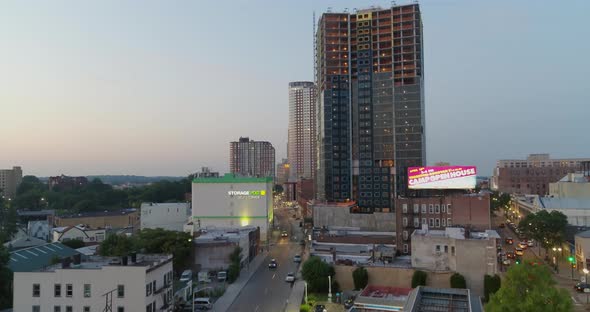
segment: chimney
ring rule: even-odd
[[[123,266],[127,266],[128,264],[128,258],[127,256],[123,256],[121,259],[122,263]]]

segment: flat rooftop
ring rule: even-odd
[[[62,268],[62,264],[60,263],[42,268],[37,271],[42,272],[51,272],[57,269],[69,270],[92,269],[101,269],[107,266],[113,266],[122,267],[126,266],[131,267],[142,267],[153,268],[172,260],[173,255],[165,254],[137,254],[136,262],[132,262],[129,256],[127,265],[123,265],[121,257],[89,256],[86,261],[82,261],[79,265],[70,264],[70,267],[66,268]]]
[[[438,312],[443,311],[466,312],[478,312],[483,311],[479,297],[471,295],[470,291],[466,289],[436,288],[420,286],[411,293],[404,308],[404,311],[415,312]]]
[[[474,232],[476,231],[469,232],[467,236],[466,235],[467,233],[464,228],[456,227],[451,227],[444,230],[430,230],[427,228],[423,229],[415,230],[412,236],[438,237],[445,237],[457,239],[469,239],[486,240],[492,238],[499,239],[501,238],[498,233],[494,230],[488,230],[481,232]]]
[[[412,291],[412,288],[406,288],[386,286],[368,285],[357,297],[355,301],[355,307],[362,308],[370,308],[376,305],[390,307],[403,307]]]
[[[75,218],[80,218],[97,217],[116,216],[127,215],[138,211],[137,209],[133,208],[127,208],[129,209],[124,209],[113,211],[86,212],[83,213],[64,215],[58,217],[62,219]]]
[[[228,173],[223,176],[219,177],[204,177],[194,178],[192,182],[197,184],[201,183],[205,184],[214,183],[269,183],[273,181],[273,177],[251,177],[238,175],[236,174]]]

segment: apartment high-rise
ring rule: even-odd
[[[290,174],[293,179],[312,179],[315,177],[316,161],[316,113],[315,109],[316,99],[316,88],[314,82],[301,81],[289,83],[289,117],[288,140],[288,159],[290,166]]]
[[[239,141],[230,142],[230,172],[238,175],[254,177],[275,177],[275,150],[271,143],[266,141],[257,141],[251,140],[247,137],[240,137]]]
[[[423,61],[423,44],[421,14],[418,3],[384,9],[376,8],[349,13],[324,13],[319,21],[316,36],[317,122],[318,170],[316,181],[318,200],[339,201],[356,200],[362,212],[383,211],[392,211],[396,195],[408,195],[407,182],[407,167],[425,165],[425,123]]]
[[[0,169],[0,195],[9,198],[14,198],[16,195],[16,191],[22,180],[22,171],[21,167],[16,166],[11,169]]]

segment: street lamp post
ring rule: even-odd
[[[332,302],[331,297],[332,299],[331,284],[331,277],[330,275],[328,276],[329,282],[329,288],[328,301],[331,302]]]
[[[587,283],[587,275],[590,271],[586,268],[584,268],[583,271],[585,277],[585,281],[583,282]],[[587,296],[587,303],[589,303],[589,293],[585,291],[587,290],[585,289],[584,288],[584,292],[586,292]]]
[[[307,282],[304,282],[305,290],[305,302],[307,305],[308,301],[308,297],[307,292],[308,294],[307,286]]]

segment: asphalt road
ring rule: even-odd
[[[230,307],[229,311],[250,312],[274,312],[283,310],[291,292],[292,284],[284,281],[287,273],[291,272],[296,273],[299,264],[293,262],[293,256],[300,253],[302,248],[298,243],[301,238],[301,233],[297,221],[291,218],[292,213],[284,209],[279,209],[275,211],[279,225],[280,231],[286,230],[290,236],[282,239],[279,235],[279,230],[275,231],[273,236],[276,241],[271,247],[270,254],[248,282],[240,294]],[[268,264],[271,258],[275,258],[279,266],[275,269],[269,269]]]

